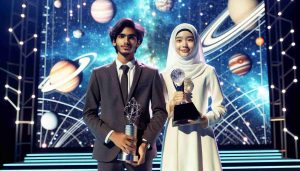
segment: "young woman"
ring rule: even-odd
[[[217,76],[213,67],[205,63],[200,38],[195,27],[187,23],[183,23],[175,27],[171,35],[168,52],[166,69],[162,74],[165,85],[167,103],[168,117],[164,143],[161,170],[164,171],[218,171],[222,170],[218,152],[217,144],[215,140],[212,126],[214,126],[222,117],[225,114],[226,110],[223,104],[224,100]],[[179,126],[173,127],[172,124],[174,106],[179,104],[184,101],[193,102],[198,111],[201,116],[200,123],[189,125]],[[188,96],[182,91],[177,92],[171,77],[171,73],[173,70],[178,68],[184,71],[185,77],[190,79],[193,83],[194,87],[192,91]],[[210,95],[212,101],[210,106],[211,110],[207,112],[208,106],[208,99]]]

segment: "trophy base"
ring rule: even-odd
[[[188,125],[193,124],[200,123],[201,113],[198,112],[196,108],[192,102],[183,104],[177,105],[175,105],[174,110],[174,114],[173,121],[172,123],[173,127],[178,126]]]
[[[200,116],[199,119],[193,120],[189,119],[177,120],[172,122],[173,127],[178,126],[190,125],[200,123]]]
[[[119,153],[121,154],[118,154],[117,160],[122,161],[126,161],[137,162],[138,160],[138,156],[136,155],[129,154],[123,153]]]

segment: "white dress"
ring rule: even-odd
[[[197,109],[197,110],[208,117],[209,125],[207,128],[200,128],[198,124],[179,127],[172,127],[172,121],[173,119],[172,114],[169,114],[164,140],[162,160],[161,171],[218,171],[222,170],[218,152],[217,144],[214,138],[212,126],[216,124],[222,117],[226,110],[223,103],[224,100],[214,68],[206,64],[200,63],[203,67],[201,75],[192,80],[194,84],[194,88],[192,92],[192,101]],[[169,99],[172,98],[176,90],[170,77],[170,73],[166,72],[162,74]],[[208,98],[210,94],[212,100],[211,107],[211,111],[207,112],[208,106]]]

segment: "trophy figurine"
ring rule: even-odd
[[[174,110],[174,115],[172,125],[175,126],[181,126],[185,125],[198,123],[200,122],[201,114],[200,114],[191,100],[187,100],[178,105],[175,105]],[[194,85],[191,79],[192,78],[186,78],[185,75],[184,71],[180,69],[174,69],[171,73],[171,78],[176,89],[176,91],[183,91],[188,99],[191,99],[191,93],[194,87]]]
[[[140,114],[141,107],[140,106],[137,102],[134,97],[126,104],[124,111],[126,117],[125,134],[134,137],[136,140],[137,136],[137,127],[135,123]],[[117,159],[121,161],[127,161],[136,162],[138,161],[138,157],[136,153],[136,149],[135,151],[133,151],[128,154],[124,152],[122,152],[119,154]]]

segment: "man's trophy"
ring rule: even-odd
[[[191,79],[192,78],[186,78],[185,75],[184,71],[180,69],[174,69],[171,73],[171,78],[173,82],[173,84],[176,89],[176,91],[182,91],[185,93],[186,97],[188,100],[178,105],[175,105],[174,110],[174,115],[172,125],[175,126],[179,126],[198,123],[200,122],[201,114],[200,114],[191,100],[191,93],[194,87],[194,85]]]
[[[141,108],[137,101],[136,101],[134,97],[126,104],[124,111],[126,118],[125,134],[134,137],[136,140],[137,136],[137,127],[135,123],[137,119],[141,114],[140,109],[141,111]],[[136,153],[136,149],[135,151],[133,151],[128,154],[124,152],[123,152],[119,154],[117,159],[121,161],[131,161],[136,162],[138,161],[138,157]]]

